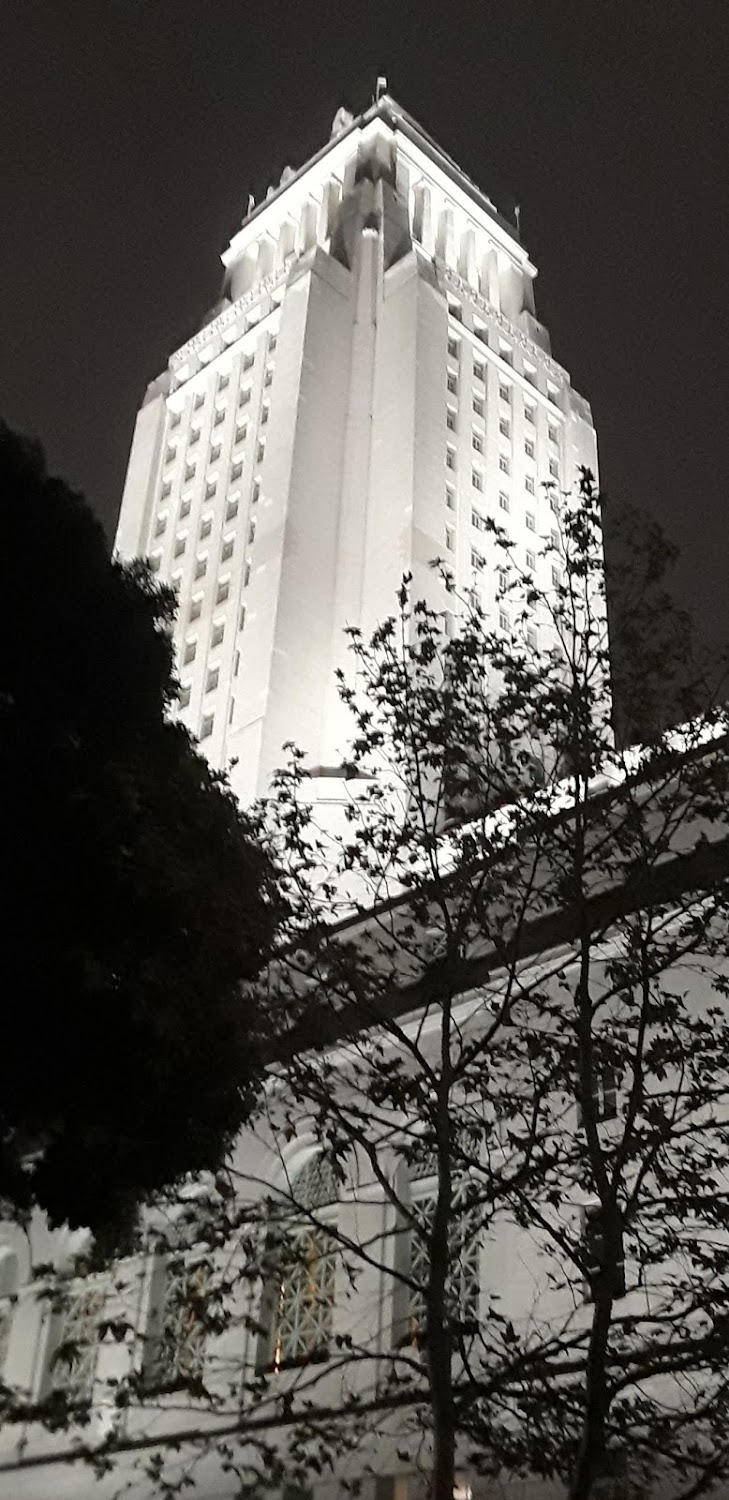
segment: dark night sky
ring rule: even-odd
[[[337,105],[366,106],[378,73],[386,73],[391,92],[498,203],[521,202],[523,239],[540,270],[537,309],[552,331],[554,352],[593,404],[605,488],[655,511],[684,550],[676,592],[693,606],[710,641],[729,639],[725,581],[729,572],[727,346],[729,331],[729,7],[725,0],[507,0],[441,4],[431,10],[414,0],[338,0],[21,0],[3,0],[0,42],[0,127],[3,213],[0,234],[0,408],[10,423],[43,439],[51,466],[81,488],[113,530],[136,408],[144,388],[218,295],[219,253],[239,221],[250,189],[259,198],[287,161],[298,165],[326,139]]]

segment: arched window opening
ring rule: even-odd
[[[291,1179],[285,1201],[273,1206],[270,1217],[265,1256],[267,1284],[264,1296],[262,1324],[264,1329],[259,1352],[259,1368],[275,1371],[328,1357],[332,1334],[336,1269],[336,1245],[326,1226],[326,1216],[331,1217],[338,1193],[332,1163],[320,1152],[308,1158]]]

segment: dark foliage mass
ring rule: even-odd
[[[223,780],[210,770],[182,727],[167,717],[176,693],[169,628],[175,598],[155,584],[143,566],[110,560],[103,532],[82,498],[46,472],[41,451],[0,427],[0,497],[3,537],[0,559],[0,768],[4,894],[2,923],[3,1043],[0,1053],[0,1193],[14,1210],[39,1202],[54,1219],[97,1226],[119,1222],[141,1198],[187,1171],[216,1166],[250,1105],[260,1021],[239,999],[240,981],[255,972],[273,921],[269,869]]]

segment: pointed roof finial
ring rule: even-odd
[[[375,95],[375,102],[378,102],[382,96],[387,90],[387,78],[384,74],[377,77]]]

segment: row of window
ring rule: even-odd
[[[474,314],[473,321],[473,331],[476,336],[486,347],[490,346],[488,326]],[[497,350],[499,357],[506,365],[514,366],[514,353],[512,347],[499,337]],[[448,355],[456,361],[461,359],[461,351],[465,341],[451,333],[448,339]],[[529,359],[524,357],[522,372],[524,379],[536,387],[538,383],[538,369]],[[547,396],[556,405],[559,400],[559,388],[552,380],[547,379]],[[475,378],[484,379],[485,366],[474,351],[473,366]],[[458,321],[463,321],[461,307],[456,304],[449,304],[450,315]]]
[[[484,434],[474,429],[471,435],[471,445],[474,451],[482,455],[484,451]],[[531,439],[525,439],[524,444],[524,453],[531,460],[536,460],[536,445]],[[550,479],[559,479],[559,463],[556,458],[550,457],[548,462]],[[449,431],[456,431],[457,427],[455,411],[448,407],[446,420],[446,424]],[[511,439],[511,425],[506,419],[500,419],[499,424],[499,431],[501,436]],[[499,461],[500,469],[506,473],[510,473],[510,461],[507,454],[499,454]],[[534,479],[527,475],[526,483],[531,492],[534,492]],[[455,467],[452,463],[449,467]]]
[[[234,458],[230,466],[229,478],[232,483],[241,478],[244,467],[244,462],[242,458]],[[214,499],[218,486],[218,475],[213,475],[206,480],[205,493],[205,499]],[[195,461],[187,461],[183,474],[183,481],[186,485],[194,480],[197,470]],[[160,500],[163,502],[171,496],[173,486],[171,478],[167,478],[163,481],[160,492]],[[261,438],[258,443],[255,462],[259,467],[265,456],[265,439]],[[210,450],[209,463],[220,457],[220,446]],[[247,429],[238,429],[241,433],[240,441],[242,442],[247,434]]]
[[[446,466],[450,471],[455,472],[457,465],[457,457],[455,448],[448,444],[446,451]],[[499,455],[499,471],[507,476],[511,474],[511,461],[508,455],[502,452]],[[474,488],[482,490],[484,486],[484,475],[482,470],[474,468],[472,472],[472,484]],[[559,478],[559,466],[557,460],[549,459],[550,480],[543,483],[549,484]],[[525,480],[525,487],[528,493],[536,494],[536,483],[532,475],[526,475]],[[472,440],[472,447],[480,454],[484,453],[482,439],[475,433]]]
[[[332,1344],[338,1257],[336,1238],[327,1228],[327,1217],[336,1211],[337,1183],[328,1159],[320,1154],[310,1157],[289,1184],[295,1212],[271,1216],[264,1254],[264,1281],[256,1362],[259,1372],[276,1371],[329,1357]],[[139,1367],[143,1385],[152,1393],[187,1386],[202,1376],[207,1327],[207,1304],[212,1268],[207,1256],[193,1253],[155,1256],[149,1280],[149,1308]],[[99,1285],[80,1285],[57,1320],[49,1348],[48,1381],[51,1390],[63,1390],[71,1401],[90,1401],[97,1367],[105,1298]],[[411,1229],[398,1234],[395,1245],[397,1280],[393,1313],[393,1343],[418,1347],[426,1325],[424,1293],[429,1271],[429,1228],[435,1206],[435,1192],[414,1182]],[[451,1265],[448,1299],[450,1316],[459,1323],[477,1319],[480,1292],[478,1223],[466,1209],[453,1219]],[[586,1300],[590,1300],[604,1261],[603,1217],[599,1203],[583,1208],[582,1229]],[[626,1294],[625,1267],[622,1256],[613,1268],[611,1291],[616,1298]]]
[[[485,418],[485,399],[479,394],[474,394],[472,398],[471,406],[474,413],[481,418]],[[525,421],[531,425],[536,426],[536,406],[524,401],[523,412]],[[450,370],[447,376],[447,390],[450,395],[458,396],[459,386],[458,377]],[[512,391],[509,386],[499,384],[499,397],[507,405],[512,405]],[[548,423],[548,440],[555,445],[559,443],[559,431],[552,423]],[[478,369],[479,373],[477,378],[483,381],[484,377],[484,367],[479,364]],[[500,418],[500,426],[503,421],[508,428],[508,422],[506,418]]]

